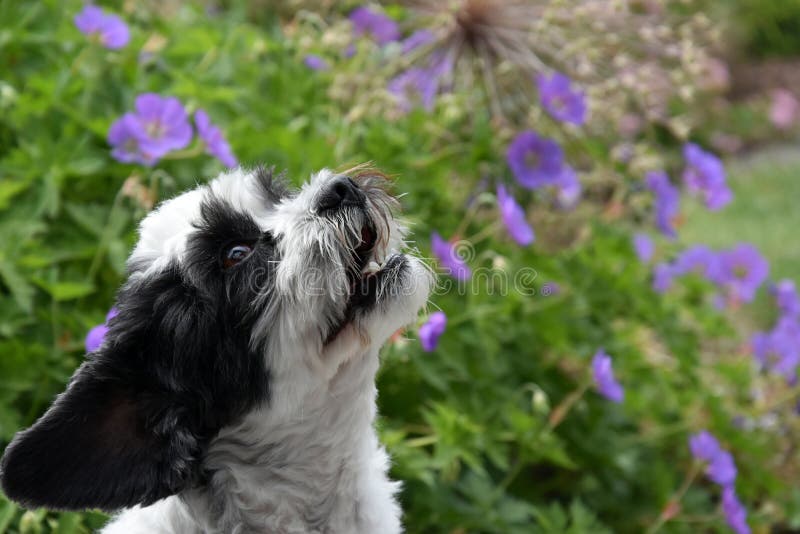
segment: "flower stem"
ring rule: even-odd
[[[661,527],[680,513],[680,509],[679,504],[685,494],[691,486],[691,485],[700,472],[702,464],[696,460],[690,469],[687,473],[680,487],[668,500],[657,520],[647,529],[646,534],[655,534]]]

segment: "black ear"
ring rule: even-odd
[[[7,448],[0,464],[2,488],[9,498],[29,508],[76,509],[95,508],[113,510],[139,503],[148,504],[179,491],[191,482],[201,445],[182,420],[184,416],[174,404],[143,392],[136,392],[108,376],[102,361],[94,360],[86,363],[77,371],[67,391],[60,395],[47,412],[30,428],[18,434]]]
[[[205,449],[218,430],[267,397],[268,377],[262,356],[248,347],[252,324],[236,319],[244,316],[227,297],[231,289],[207,275],[201,284],[192,284],[175,266],[151,277],[131,279],[118,296],[118,315],[109,322],[109,330],[101,349],[87,356],[87,360],[75,373],[67,389],[32,427],[16,435],[0,462],[0,484],[9,498],[29,507],[113,510],[138,504],[149,504],[193,485],[201,478],[200,465]],[[242,309],[248,309],[249,300],[243,299]]]

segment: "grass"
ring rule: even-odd
[[[735,195],[734,201],[720,212],[709,212],[699,202],[685,201],[683,210],[686,216],[686,223],[680,230],[681,239],[685,244],[705,243],[715,248],[729,247],[739,242],[750,242],[756,245],[771,262],[771,278],[776,280],[782,278],[800,279],[800,174],[800,150],[792,147],[770,149],[731,163],[728,167],[730,185]]]

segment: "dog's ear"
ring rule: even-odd
[[[108,371],[95,360],[86,363],[76,372],[69,387],[31,428],[18,433],[6,450],[0,465],[2,488],[8,497],[29,508],[74,509],[96,508],[113,510],[141,503],[149,503],[178,492],[192,480],[194,463],[198,459],[200,443],[169,399],[160,399],[148,392],[131,390],[110,377]]]
[[[199,466],[205,447],[221,427],[263,397],[266,376],[261,357],[249,357],[245,327],[241,325],[229,326],[219,319],[229,310],[220,309],[206,289],[200,290],[184,280],[177,269],[169,269],[155,277],[129,282],[118,295],[118,315],[109,322],[109,330],[103,345],[75,373],[67,389],[32,427],[19,433],[6,450],[0,465],[1,488],[10,498],[26,506],[59,509],[95,508],[113,510],[138,504],[147,504],[179,492],[199,478]]]

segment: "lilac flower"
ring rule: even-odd
[[[223,136],[221,130],[216,126],[212,124],[206,112],[199,108],[195,113],[195,124],[197,128],[198,135],[204,143],[207,151],[221,161],[227,167],[231,168],[237,166],[238,162],[232,151],[230,146]]]
[[[712,434],[705,430],[702,431],[689,437],[689,446],[692,456],[698,460],[706,462],[712,461],[719,453],[722,449],[718,441]]]
[[[793,317],[782,317],[771,331],[767,333],[761,332],[754,334],[751,339],[751,346],[754,357],[762,369],[767,369],[784,377],[788,380],[793,380],[797,375],[797,369],[800,364],[800,325]]]
[[[459,280],[463,281],[469,279],[472,273],[469,267],[452,244],[444,240],[438,233],[434,232],[431,237],[431,245],[433,254],[436,256],[449,275]]]
[[[453,67],[452,58],[435,54],[431,56],[427,67],[413,67],[402,72],[388,82],[387,89],[395,98],[401,111],[408,112],[412,107],[412,100],[418,95],[425,111],[432,111],[436,96],[439,92],[443,81],[451,75]]]
[[[516,242],[524,247],[534,242],[535,237],[533,229],[528,223],[523,209],[507,191],[504,185],[500,184],[497,189],[497,198],[501,217],[509,233]]]
[[[683,178],[690,192],[701,194],[704,198],[707,207],[711,210],[719,210],[732,200],[732,193],[726,183],[725,171],[721,161],[714,155],[701,149],[697,144],[687,143],[683,149],[686,167],[683,173]]]
[[[191,140],[192,130],[185,111],[178,99],[171,97],[165,98],[153,93],[145,93],[137,97],[135,103],[135,113],[127,113],[113,123],[109,131],[108,140],[113,147],[112,154],[118,161],[129,162],[138,162],[150,165],[169,152],[186,147]]]
[[[706,474],[714,483],[724,487],[734,484],[737,474],[737,470],[732,456],[728,451],[720,450],[710,461]]]
[[[634,249],[639,260],[644,263],[649,262],[653,257],[655,250],[655,245],[651,237],[643,233],[637,233],[633,239],[633,243]]]
[[[562,209],[572,209],[577,203],[580,198],[582,191],[582,186],[574,170],[565,164],[563,171],[556,181],[557,195],[556,199],[558,207]]]
[[[433,41],[436,37],[429,30],[421,29],[416,31],[402,41],[402,54],[407,54],[418,48],[427,44]]]
[[[674,280],[676,273],[672,265],[665,263],[660,263],[654,267],[652,287],[657,293],[664,293],[670,289]]]
[[[566,75],[555,73],[549,77],[539,74],[537,81],[541,103],[544,108],[551,116],[560,121],[577,125],[585,124],[587,108],[583,92],[571,88],[571,81]]]
[[[658,229],[667,236],[674,238],[676,235],[675,224],[679,211],[680,193],[676,187],[671,184],[669,177],[664,171],[655,171],[647,174],[646,179],[647,186],[654,194],[655,222]]]
[[[507,151],[507,161],[518,182],[523,186],[530,189],[535,189],[545,186],[558,185],[565,170],[565,166],[563,150],[554,140],[542,137],[533,131],[525,131],[518,134],[512,141]]]
[[[358,37],[366,34],[370,36],[380,45],[384,45],[388,43],[399,39],[400,33],[397,23],[390,18],[367,7],[361,6],[350,13],[349,18],[354,28],[354,35]]]
[[[751,531],[746,521],[747,513],[746,509],[738,499],[732,486],[723,487],[722,498],[722,510],[728,524],[736,534],[750,534]]]
[[[309,68],[313,70],[320,71],[329,70],[329,64],[322,57],[312,54],[307,54],[303,60],[305,65]]]
[[[140,145],[141,130],[139,121],[133,113],[126,113],[111,125],[108,135],[108,141],[113,147],[111,154],[117,160],[126,163],[140,163],[150,166],[155,164],[159,158],[154,155],[143,151]]]
[[[130,38],[129,28],[119,16],[105,12],[100,8],[91,4],[87,4],[80,13],[74,17],[74,23],[81,33],[96,39],[104,46],[110,49],[118,49],[123,47],[129,42]]]
[[[604,352],[601,348],[594,356],[592,362],[592,368],[595,384],[599,393],[613,402],[620,403],[624,397],[624,391],[622,387],[615,378],[613,372],[611,357]]]
[[[446,328],[447,318],[444,312],[438,311],[431,314],[423,325],[420,326],[418,333],[422,347],[425,352],[432,352],[438,344],[438,340]]]
[[[677,275],[684,275],[692,273],[698,274],[712,281],[718,281],[720,278],[720,256],[705,245],[693,245],[682,252],[674,262],[674,270]]]
[[[108,322],[119,313],[117,309],[112,307],[107,314],[105,322],[92,328],[88,333],[85,340],[86,352],[93,352],[100,347],[108,331]]]
[[[794,280],[784,279],[773,285],[770,289],[776,300],[776,303],[782,315],[797,318],[800,314],[800,299],[798,296]]]
[[[756,291],[768,277],[769,265],[767,261],[758,251],[755,247],[749,244],[742,243],[730,250],[721,252],[719,258],[720,269],[715,281],[720,285],[727,288],[730,298],[739,301],[750,302],[754,299]]]

